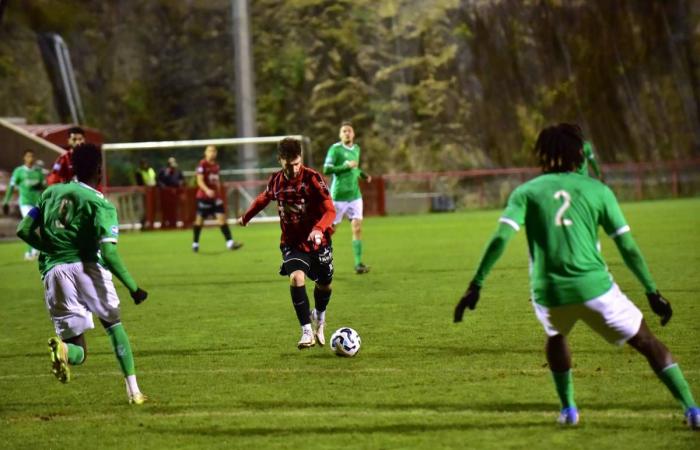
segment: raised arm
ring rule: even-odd
[[[247,226],[248,222],[267,206],[273,198],[274,186],[274,174],[270,179],[265,190],[258,195],[251,204],[248,209],[238,220],[238,224],[242,226]]]

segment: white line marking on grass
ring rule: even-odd
[[[426,416],[455,418],[476,416],[506,419],[516,417],[551,419],[553,424],[558,412],[554,406],[551,412],[543,411],[534,411],[525,409],[521,411],[485,411],[481,409],[469,409],[467,405],[463,410],[450,410],[444,411],[428,408],[403,409],[399,410],[394,409],[386,410],[381,405],[369,405],[361,409],[346,408],[334,410],[329,408],[321,408],[315,407],[294,409],[290,410],[270,409],[264,410],[242,408],[230,411],[185,411],[170,413],[156,412],[143,408],[149,417],[158,418],[204,418],[219,417],[223,418],[244,417],[248,418],[252,416],[263,417],[298,417],[302,418],[323,416],[356,417],[394,417],[398,420],[406,420],[400,418],[417,416],[424,419]],[[628,419],[671,419],[682,416],[682,412],[674,413],[669,411],[655,410],[636,411],[626,410],[610,410],[598,411],[585,409],[582,413],[583,419],[595,420],[601,418]],[[79,421],[96,421],[100,422],[124,419],[124,414],[63,415],[34,415],[30,417],[10,417],[3,419],[8,422],[37,421],[60,421],[64,422]],[[453,408],[456,406],[446,406],[446,408]],[[273,424],[271,428],[277,427]]]
[[[239,374],[285,374],[308,373],[308,369],[302,368],[277,368],[273,369],[261,368],[239,368],[233,367],[229,369],[216,369],[150,370],[140,371],[140,374],[153,375],[181,375],[204,374],[226,374],[230,373]],[[345,367],[331,368],[320,368],[316,367],[313,372],[330,374],[341,373],[347,375],[383,373],[423,373],[454,374],[463,375],[466,371],[460,368],[448,369],[437,367],[433,369],[413,368],[349,368]],[[492,368],[479,368],[477,372],[481,374],[487,373],[501,375],[536,375],[549,374],[548,369],[518,369],[508,370]],[[10,374],[0,375],[0,380],[7,380],[27,378],[53,378],[48,371],[46,373],[34,374]],[[610,377],[628,374],[633,374],[648,378],[655,378],[652,373],[641,373],[635,369],[624,370],[620,369],[606,370]],[[120,375],[122,372],[116,371],[82,372],[78,370],[75,374],[77,378],[86,377],[102,377]],[[600,373],[595,369],[576,369],[576,377],[583,377]],[[684,374],[691,374],[700,373],[699,369],[683,369]]]

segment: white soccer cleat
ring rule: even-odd
[[[199,251],[199,244],[197,243],[192,243],[192,251],[196,253]]]
[[[314,334],[312,329],[308,328],[304,328],[302,331],[302,335],[297,345],[299,350],[300,350],[312,347],[315,345],[315,339]]]
[[[324,334],[325,326],[325,320],[319,320],[319,315],[316,309],[314,309],[311,314],[312,326],[316,340],[319,346],[325,346],[325,338]]]

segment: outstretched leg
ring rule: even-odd
[[[640,353],[646,357],[651,367],[659,378],[664,383],[671,393],[680,403],[685,411],[688,424],[693,428],[700,429],[700,411],[694,399],[689,386],[682,373],[680,368],[667,348],[651,331],[643,319],[640,328],[636,335],[627,342]]]
[[[565,337],[560,334],[547,338],[546,349],[547,360],[551,370],[556,390],[562,405],[562,409],[558,421],[561,425],[576,425],[579,419],[576,405],[574,399],[574,390],[571,369],[571,354]]]
[[[141,404],[145,402],[146,398],[141,392],[138,386],[135,373],[135,367],[134,360],[128,336],[121,322],[110,323],[100,319],[100,320],[108,335],[120,367],[124,376],[129,402],[135,404]]]

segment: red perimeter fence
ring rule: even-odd
[[[516,186],[540,173],[539,168],[502,168],[452,171],[387,174],[373,179],[372,183],[361,183],[366,216],[491,207],[502,207],[510,193]],[[605,181],[623,201],[694,196],[700,194],[700,158],[691,160],[650,163],[608,164],[602,166]],[[122,224],[148,229],[189,227],[193,222],[196,210],[195,187],[168,188],[128,187],[109,187],[107,194],[117,206]],[[224,182],[223,189],[227,217],[233,218],[244,212],[250,202],[267,184],[266,180]],[[276,218],[276,205],[272,204],[262,213]]]

